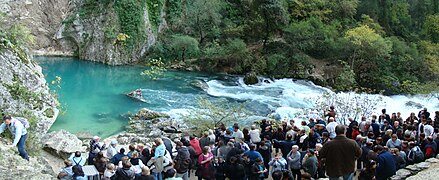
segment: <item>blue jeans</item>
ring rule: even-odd
[[[339,180],[341,178],[344,180],[352,180],[353,178],[353,173],[349,173],[347,174],[346,174],[340,177],[329,177],[329,180]]]
[[[27,153],[24,147],[26,139],[27,139],[27,134],[23,135],[22,135],[17,145],[19,153],[19,155],[23,158],[27,160],[29,160],[28,154]]]
[[[162,180],[162,173],[160,173],[152,172],[152,174],[155,178],[155,180]]]

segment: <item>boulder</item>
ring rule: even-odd
[[[150,120],[162,117],[167,118],[169,118],[169,115],[162,113],[153,111],[146,108],[142,108],[134,117],[140,120]]]
[[[204,91],[206,91],[209,87],[207,83],[201,80],[195,80],[190,83],[192,87],[194,87],[198,89],[200,89]]]
[[[415,166],[422,170],[422,169],[426,169],[430,167],[430,163],[426,162],[420,162],[422,163],[415,164]]]
[[[58,131],[49,133],[44,136],[45,142],[43,148],[48,152],[56,156],[58,156],[62,158],[66,158],[70,156],[73,153],[77,151],[85,151],[82,146],[82,141],[80,140],[74,135],[64,130],[63,130]]]
[[[408,170],[409,170],[414,173],[415,173],[421,170],[420,168],[415,165],[410,165],[404,168]]]
[[[407,101],[405,104],[405,105],[410,107],[414,107],[418,109],[420,109],[424,107],[421,103],[419,103],[412,101]]]
[[[433,163],[439,163],[439,159],[435,158],[430,158],[426,160],[426,162]]]
[[[406,169],[401,169],[397,171],[395,176],[391,178],[394,179],[404,179],[412,174],[411,171],[410,171]]]
[[[255,72],[249,72],[251,73],[247,73],[244,77],[244,79],[243,79],[245,84],[247,85],[251,85],[256,84],[260,81],[259,80]]]

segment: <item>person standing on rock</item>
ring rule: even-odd
[[[106,146],[106,144],[101,145],[99,141],[100,141],[100,138],[98,136],[94,136],[92,140],[90,142],[90,150],[88,160],[88,164],[90,165],[94,165],[95,161],[96,156],[97,158],[98,153],[102,151]]]
[[[4,132],[5,129],[9,129],[11,133],[14,137],[13,143],[12,143],[11,147],[13,147],[17,146],[19,153],[20,156],[25,159],[29,161],[29,157],[24,147],[26,139],[27,139],[27,131],[23,124],[18,120],[15,119],[10,116],[6,116],[3,118],[4,122],[0,125],[0,134]]]
[[[330,180],[342,178],[344,180],[353,180],[353,174],[355,170],[355,161],[359,158],[361,154],[361,150],[358,144],[353,140],[347,138],[345,134],[347,128],[343,125],[337,125],[335,128],[336,137],[332,140],[324,144],[323,147],[319,153],[321,159],[326,165],[326,170]]]

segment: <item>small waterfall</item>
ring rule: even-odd
[[[294,118],[305,119],[311,117],[316,117],[323,112],[312,112],[306,118],[298,115],[303,113],[305,109],[313,108],[315,102],[310,102],[325,93],[335,93],[327,88],[316,85],[309,81],[288,79],[280,79],[274,80],[262,78],[258,84],[252,85],[245,85],[242,78],[238,78],[237,85],[230,85],[218,80],[211,80],[206,83],[210,86],[206,91],[210,96],[230,98],[239,101],[246,101],[252,103],[257,103],[265,105],[274,115],[281,119],[289,119]],[[368,98],[382,98],[383,103],[379,104],[373,112],[375,114],[381,114],[381,109],[387,109],[388,114],[400,112],[404,120],[412,112],[418,113],[424,107],[428,108],[429,112],[434,114],[434,111],[439,110],[439,101],[437,98],[420,95],[410,96],[398,95],[390,96],[386,96],[374,94],[358,94],[351,92],[341,93],[336,95],[348,99],[355,96],[368,96]]]

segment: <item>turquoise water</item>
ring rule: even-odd
[[[194,73],[171,71],[166,72],[163,77],[156,80],[152,80],[140,75],[144,67],[136,66],[109,66],[97,63],[70,58],[42,57],[37,57],[37,61],[43,69],[46,79],[50,83],[57,76],[61,77],[60,90],[51,84],[51,89],[57,89],[59,96],[59,100],[62,106],[62,112],[57,119],[50,130],[53,131],[64,129],[72,133],[77,134],[88,133],[105,137],[115,134],[123,130],[127,123],[127,119],[125,115],[129,112],[135,113],[141,108],[145,107],[157,111],[166,111],[195,106],[196,98],[200,96],[208,97],[204,92],[191,86],[189,83],[195,79],[207,79],[208,75],[198,73]],[[144,97],[148,102],[146,103],[140,102],[126,96],[123,94],[138,88],[142,88]]]

